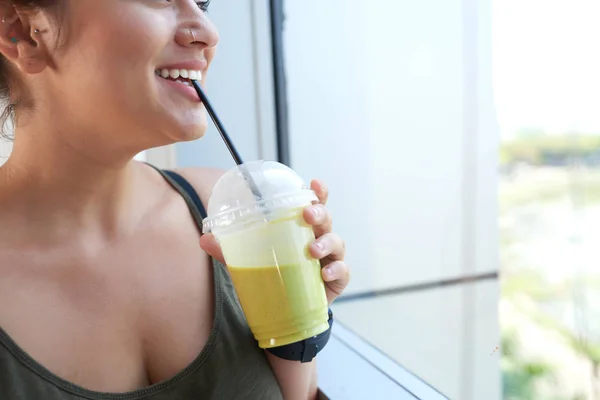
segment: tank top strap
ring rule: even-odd
[[[175,190],[181,194],[192,214],[194,220],[201,234],[202,232],[202,220],[207,217],[207,214],[204,206],[196,191],[187,180],[180,175],[170,170],[163,170],[155,167],[150,164],[148,164],[158,171]]]

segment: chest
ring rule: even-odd
[[[64,379],[87,389],[104,392],[127,392],[170,378],[191,363],[201,351],[211,332],[214,313],[213,271],[207,256],[198,246],[197,235],[140,235],[129,240],[99,248],[76,251],[65,249],[14,251],[5,250],[0,253],[3,261],[0,269],[0,325],[22,350],[53,373]]]

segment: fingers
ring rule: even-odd
[[[217,260],[223,264],[226,264],[220,246],[215,238],[212,234],[203,234],[200,239],[200,245],[203,250],[209,255]]]
[[[330,303],[338,296],[341,294],[348,285],[350,281],[350,274],[348,266],[342,261],[335,261],[322,269],[322,277],[328,288],[328,292],[333,292],[328,294],[328,299]]]
[[[318,198],[320,203],[324,205],[327,203],[329,192],[326,186],[321,181],[317,180],[313,180],[312,179],[310,187],[315,193]]]
[[[332,260],[343,260],[345,256],[345,243],[336,233],[327,233],[320,237],[310,245],[309,251],[312,257],[319,260],[328,257]]]
[[[332,231],[332,219],[330,214],[326,207],[322,204],[314,204],[316,205],[309,206],[304,209],[304,218],[307,223],[313,226],[313,229],[317,238],[323,235]]]

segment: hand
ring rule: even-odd
[[[345,253],[345,243],[337,234],[332,232],[332,218],[325,206],[328,199],[328,191],[324,184],[314,179],[311,183],[311,188],[316,194],[320,202],[304,209],[304,218],[307,223],[313,226],[316,239],[309,247],[310,255],[316,259],[320,260],[322,268],[322,276],[325,283],[328,302],[331,305],[335,299],[339,296],[348,285],[350,280],[349,268],[344,261]]]
[[[336,234],[332,232],[332,219],[325,205],[328,199],[328,192],[324,184],[314,179],[311,183],[311,188],[317,195],[319,202],[305,208],[303,214],[305,221],[313,227],[316,239],[309,247],[309,252],[313,258],[320,260],[322,268],[322,276],[325,283],[327,298],[330,305],[343,291],[348,285],[350,278],[349,270],[344,261],[345,251],[344,241]],[[225,264],[220,246],[212,234],[204,234],[200,240],[200,245],[205,252],[220,262]]]

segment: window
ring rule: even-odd
[[[593,1],[526,1],[503,0],[495,2],[496,100],[502,136],[500,172],[500,211],[501,254],[503,276],[500,309],[502,332],[504,391],[506,398],[594,399],[600,396],[600,317],[598,252],[600,216],[600,103],[597,98],[600,87],[600,59],[596,51],[590,51],[600,33],[596,18],[600,13],[600,3]]]
[[[345,327],[338,324],[333,332],[327,347],[319,356],[318,365],[320,388],[324,398],[337,399],[356,399],[375,398],[380,399],[391,398],[399,400],[412,400],[416,399],[431,400],[442,400],[446,397],[404,368],[379,351],[370,344]]]

